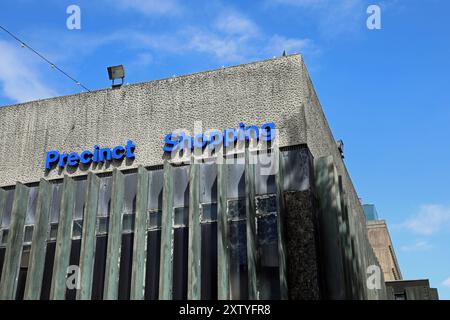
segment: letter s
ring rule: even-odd
[[[170,133],[166,135],[164,140],[165,140],[166,145],[162,149],[166,152],[171,152],[177,149],[178,141],[176,140],[177,136],[178,135]]]

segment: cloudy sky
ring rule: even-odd
[[[448,22],[450,3],[446,0],[391,0],[377,1],[355,0],[276,0],[244,1],[118,0],[114,1],[20,0],[1,0],[0,23],[92,90],[109,87],[106,66],[124,63],[127,73],[126,82],[133,83],[195,72],[279,56],[284,51],[303,54],[321,102],[336,138],[345,140],[345,160],[360,196],[364,202],[376,204],[380,217],[388,221],[404,278],[430,278],[432,286],[438,287],[441,298],[450,299],[450,106],[450,26]],[[37,99],[81,92],[79,88],[0,31],[0,106]],[[381,6],[382,30],[369,30],[366,25],[367,9],[371,3]],[[66,25],[69,5],[78,5],[81,10],[81,30],[69,30]]]

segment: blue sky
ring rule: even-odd
[[[132,83],[168,77],[279,56],[285,48],[290,53],[299,52],[303,54],[324,110],[336,138],[345,141],[345,160],[359,195],[364,202],[376,204],[380,217],[388,222],[404,278],[430,278],[432,286],[438,287],[441,299],[450,299],[450,133],[450,26],[448,22],[450,2],[446,0],[401,0],[383,1],[345,0],[339,1],[325,0],[197,1],[165,0],[67,1],[59,0],[3,0],[0,12],[1,23],[92,90],[110,86],[105,69],[108,65],[125,64],[127,72],[126,82]],[[11,39],[7,34],[0,32],[0,106],[47,97],[77,93],[80,89]],[[382,30],[369,30],[366,26],[367,8],[371,3],[381,6]],[[66,28],[67,7],[73,3],[81,8],[81,30],[70,30]]]

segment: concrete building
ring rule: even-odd
[[[373,220],[371,221],[367,221],[367,225],[369,240],[374,250],[376,256],[382,268],[384,275],[385,281],[391,281],[402,280],[402,276],[398,261],[397,260],[395,252],[385,220]]]
[[[338,147],[328,125],[301,56],[293,55],[284,57],[184,76],[8,106],[0,108],[0,211],[1,231],[0,264],[1,268],[0,299],[383,299],[387,297],[383,279],[376,289],[366,286],[369,267],[380,266],[368,239],[364,213]],[[179,148],[167,153],[163,151],[175,146]]]
[[[364,210],[367,221],[368,238],[382,269],[384,276],[387,293],[387,299],[392,300],[438,300],[438,291],[434,288],[430,288],[429,280],[404,280],[400,268],[391,239],[387,225],[385,220],[379,220],[377,211],[375,205],[371,204],[369,205],[363,205]]]
[[[393,300],[439,300],[438,292],[436,288],[430,288],[430,284],[428,279],[423,280],[415,280],[393,281],[387,281],[386,286],[388,294],[388,299]]]

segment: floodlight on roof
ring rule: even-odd
[[[112,87],[119,87],[124,84],[123,83],[125,77],[125,73],[124,66],[122,65],[119,65],[115,66],[111,66],[107,68],[110,81],[111,79],[112,81]],[[122,83],[117,85],[114,83],[116,79],[122,79]]]

